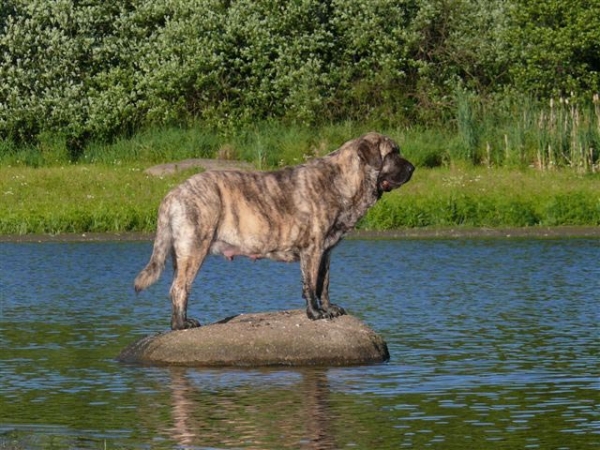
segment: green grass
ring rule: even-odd
[[[156,209],[160,200],[169,189],[182,180],[185,174],[167,178],[155,178],[144,174],[139,167],[110,167],[102,165],[73,165],[71,166],[43,168],[11,167],[0,169],[0,233],[5,234],[96,232],[151,231],[155,228]]]
[[[374,207],[360,225],[367,229],[394,229],[408,227],[511,227],[584,225],[593,226],[600,225],[600,177],[596,175],[579,175],[571,171],[540,171],[533,169],[517,170],[464,167],[460,168],[421,169],[416,172],[412,181],[403,188],[386,196]]]
[[[514,170],[465,166],[453,166],[431,169],[419,167],[410,183],[398,190],[384,196],[359,225],[362,229],[385,230],[409,227],[511,227],[577,225],[600,226],[600,176],[596,174],[580,174],[571,170],[542,171],[534,169]],[[0,234],[115,232],[154,232],[157,207],[163,196],[174,186],[193,173],[189,171],[172,176],[156,177],[146,175],[143,171],[147,164],[83,164],[36,168],[20,166],[0,166]]]
[[[600,226],[600,171],[597,154],[600,143],[600,103],[595,101],[591,110],[578,109],[565,102],[553,104],[547,111],[525,104],[516,109],[513,118],[491,114],[479,114],[483,107],[464,97],[456,126],[428,128],[398,126],[379,130],[395,139],[400,145],[404,155],[419,167],[412,181],[400,190],[386,195],[359,225],[362,229],[385,230],[412,227],[516,227],[578,225]],[[297,164],[332,151],[344,142],[376,127],[366,124],[347,122],[313,128],[270,123],[239,129],[209,130],[197,124],[184,128],[155,128],[111,143],[91,142],[76,163],[69,162],[64,138],[45,134],[35,147],[16,148],[0,141],[0,234],[111,232],[152,232],[155,227],[157,206],[167,191],[193,172],[160,178],[146,175],[142,170],[155,164],[191,158],[221,158],[247,161],[261,169]]]

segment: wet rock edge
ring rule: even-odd
[[[313,321],[307,318],[303,310],[282,311],[248,314],[242,314],[194,329],[164,332],[144,337],[132,343],[117,356],[118,361],[131,364],[207,367],[314,366],[345,366],[381,363],[390,359],[387,343],[368,326],[354,316],[347,315],[331,320],[321,320]]]

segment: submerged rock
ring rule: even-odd
[[[309,320],[303,310],[250,314],[242,314],[202,327],[178,331],[171,331],[142,338],[122,351],[117,360],[132,363],[193,366],[257,366],[280,365],[295,366],[318,365],[351,365],[383,362],[389,359],[388,347],[384,340],[357,318],[347,315],[330,320]]]

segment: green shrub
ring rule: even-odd
[[[3,0],[0,4],[0,159],[25,148],[29,163],[41,166],[59,158],[81,160],[90,146],[111,143],[151,128],[188,128],[198,125],[227,136],[266,122],[309,127],[348,122],[395,130],[415,126],[454,133],[447,148],[424,152],[423,165],[446,165],[451,158],[490,165],[509,164],[549,166],[554,161],[591,171],[598,160],[598,114],[584,110],[589,98],[600,90],[600,68],[597,56],[599,6],[583,0],[522,1],[468,0],[236,0],[86,0]],[[550,98],[567,98],[579,105],[580,117],[590,119],[578,123],[568,107],[566,121],[553,122],[541,116]],[[279,161],[258,146],[255,152],[267,166]],[[542,123],[539,133],[532,129]]]
[[[543,210],[545,219],[544,224],[549,226],[558,225],[584,225],[589,224],[596,225],[600,225],[600,196],[595,196],[580,192],[563,193],[556,196],[547,202]]]

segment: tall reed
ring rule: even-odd
[[[551,99],[544,103],[525,98],[498,98],[477,104],[476,99],[469,102],[459,96],[456,101],[456,114],[457,130],[463,149],[464,159],[488,166],[515,166],[519,167],[530,166],[545,170],[567,167],[582,173],[600,172],[600,98],[596,93],[590,101],[584,101],[573,96]],[[461,152],[451,154],[455,159]]]
[[[264,169],[301,163],[311,157],[320,156],[336,148],[345,141],[374,129],[391,136],[399,142],[407,157],[420,166],[432,167],[464,164],[514,168],[535,167],[543,171],[558,168],[570,168],[580,173],[600,172],[600,96],[596,95],[586,101],[571,96],[542,102],[527,98],[519,98],[512,94],[485,99],[463,90],[458,90],[454,93],[452,116],[439,123],[406,125],[400,118],[395,125],[366,122],[349,121],[312,127],[275,122],[264,122],[218,130],[209,128],[200,122],[193,122],[181,127],[149,128],[135,135],[110,142],[91,142],[84,150],[77,162],[114,165],[140,163],[147,165],[190,158],[223,158],[249,161],[259,168]],[[5,141],[0,141],[0,165],[48,167],[70,164],[64,138],[45,133],[36,145],[19,148]]]
[[[600,170],[600,103],[597,93],[593,98],[592,106],[582,104],[573,97],[562,97],[557,100],[549,99],[548,108],[541,108],[537,114],[537,152],[535,166],[543,170],[547,170],[562,166],[570,167],[580,172],[596,172]]]
[[[463,145],[462,158],[468,161],[475,163],[479,162],[479,156],[478,152],[480,144],[481,123],[477,97],[473,94],[457,89],[455,93],[456,111],[456,117],[458,132]]]

